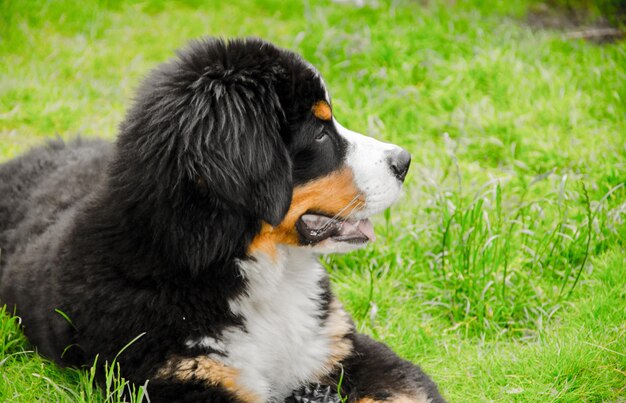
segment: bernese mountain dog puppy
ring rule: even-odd
[[[323,384],[335,388],[352,402],[442,402],[436,385],[415,365],[398,357],[387,347],[355,331],[355,325],[331,291],[328,275],[318,260],[319,254],[353,251],[376,238],[369,217],[389,207],[399,196],[411,157],[403,148],[369,138],[342,127],[334,117],[329,95],[320,73],[300,56],[258,39],[202,39],[192,43],[172,60],[156,68],[140,88],[114,145],[99,141],[53,142],[0,166],[0,301],[21,316],[25,334],[41,353],[63,365],[91,365],[97,355],[100,362],[118,360],[123,376],[137,384],[146,384],[150,402],[194,401],[280,402],[305,385]]]

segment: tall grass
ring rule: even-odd
[[[381,238],[392,240],[375,251],[365,251],[355,255],[330,258],[327,263],[338,278],[363,266],[360,272],[368,277],[367,303],[357,311],[364,320],[370,314],[376,279],[394,276],[393,271],[403,271],[407,277],[407,283],[428,283],[419,298],[428,302],[430,314],[446,318],[451,330],[462,332],[465,337],[493,337],[536,338],[557,311],[562,309],[577,286],[593,269],[588,257],[612,246],[625,246],[626,227],[624,223],[625,191],[623,182],[604,193],[590,194],[585,178],[571,179],[565,174],[559,175],[551,171],[531,178],[495,178],[481,185],[464,186],[458,167],[445,174],[440,183],[426,178],[407,197],[418,207],[394,221],[390,210],[385,214],[385,222],[379,225],[384,232]]]

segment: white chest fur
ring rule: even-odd
[[[262,253],[258,253],[253,260],[242,261],[240,265],[242,273],[248,281],[248,291],[246,295],[230,303],[231,311],[245,320],[245,330],[234,328],[226,330],[219,341],[211,338],[189,341],[190,345],[204,345],[223,351],[227,355],[214,358],[238,370],[238,384],[266,401],[275,400],[282,401],[293,389],[315,377],[322,369],[331,352],[330,341],[320,323],[320,296],[323,291],[319,283],[327,275],[314,254],[293,248],[285,248],[279,251],[274,260]]]

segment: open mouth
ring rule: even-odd
[[[376,239],[372,223],[367,218],[358,220],[343,219],[339,217],[329,217],[325,215],[312,213],[308,213],[301,216],[296,223],[296,228],[302,240],[307,244],[314,244],[329,239],[335,242],[342,242],[356,244],[363,244]]]

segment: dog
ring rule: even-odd
[[[352,402],[443,402],[433,381],[417,366],[396,356],[389,348],[356,331],[353,322],[331,290],[328,275],[317,259],[320,254],[350,252],[376,239],[369,217],[391,206],[399,196],[410,162],[410,153],[395,145],[384,143],[346,129],[335,120],[327,88],[319,72],[297,54],[256,38],[226,40],[206,38],[192,42],[173,59],[157,67],[146,79],[122,124],[115,145],[96,140],[56,141],[0,165],[0,301],[21,316],[25,334],[41,353],[63,365],[80,366],[117,359],[124,377],[136,384],[146,384],[150,402],[192,401],[281,402],[297,389],[310,384],[329,385]]]

